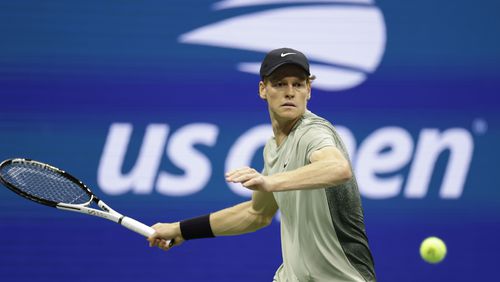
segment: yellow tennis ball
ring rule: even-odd
[[[421,243],[420,250],[420,254],[423,259],[424,260],[429,263],[433,263],[433,264],[441,262],[445,257],[447,252],[447,248],[444,242],[440,238],[434,237],[428,237]]]

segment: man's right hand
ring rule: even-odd
[[[151,227],[156,231],[152,236],[147,238],[150,247],[158,247],[164,251],[168,251],[171,247],[180,245],[185,241],[180,231],[180,222],[174,223],[157,223]],[[170,244],[166,243],[170,240]]]

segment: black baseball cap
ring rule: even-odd
[[[302,68],[306,72],[308,76],[310,75],[309,64],[307,57],[301,52],[297,50],[290,48],[280,48],[271,51],[267,54],[262,62],[260,70],[260,74],[261,78],[267,77],[274,71],[278,68],[286,64],[293,64],[297,65]]]

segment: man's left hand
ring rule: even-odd
[[[252,168],[245,167],[243,168],[237,169],[226,173],[225,175],[226,181],[234,183],[241,183],[244,187],[254,191],[273,192],[273,186],[268,176],[264,176]]]

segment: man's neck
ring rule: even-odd
[[[293,120],[282,120],[271,117],[271,121],[276,143],[279,147],[289,134],[298,121],[299,121],[301,117],[300,115],[297,119]]]

